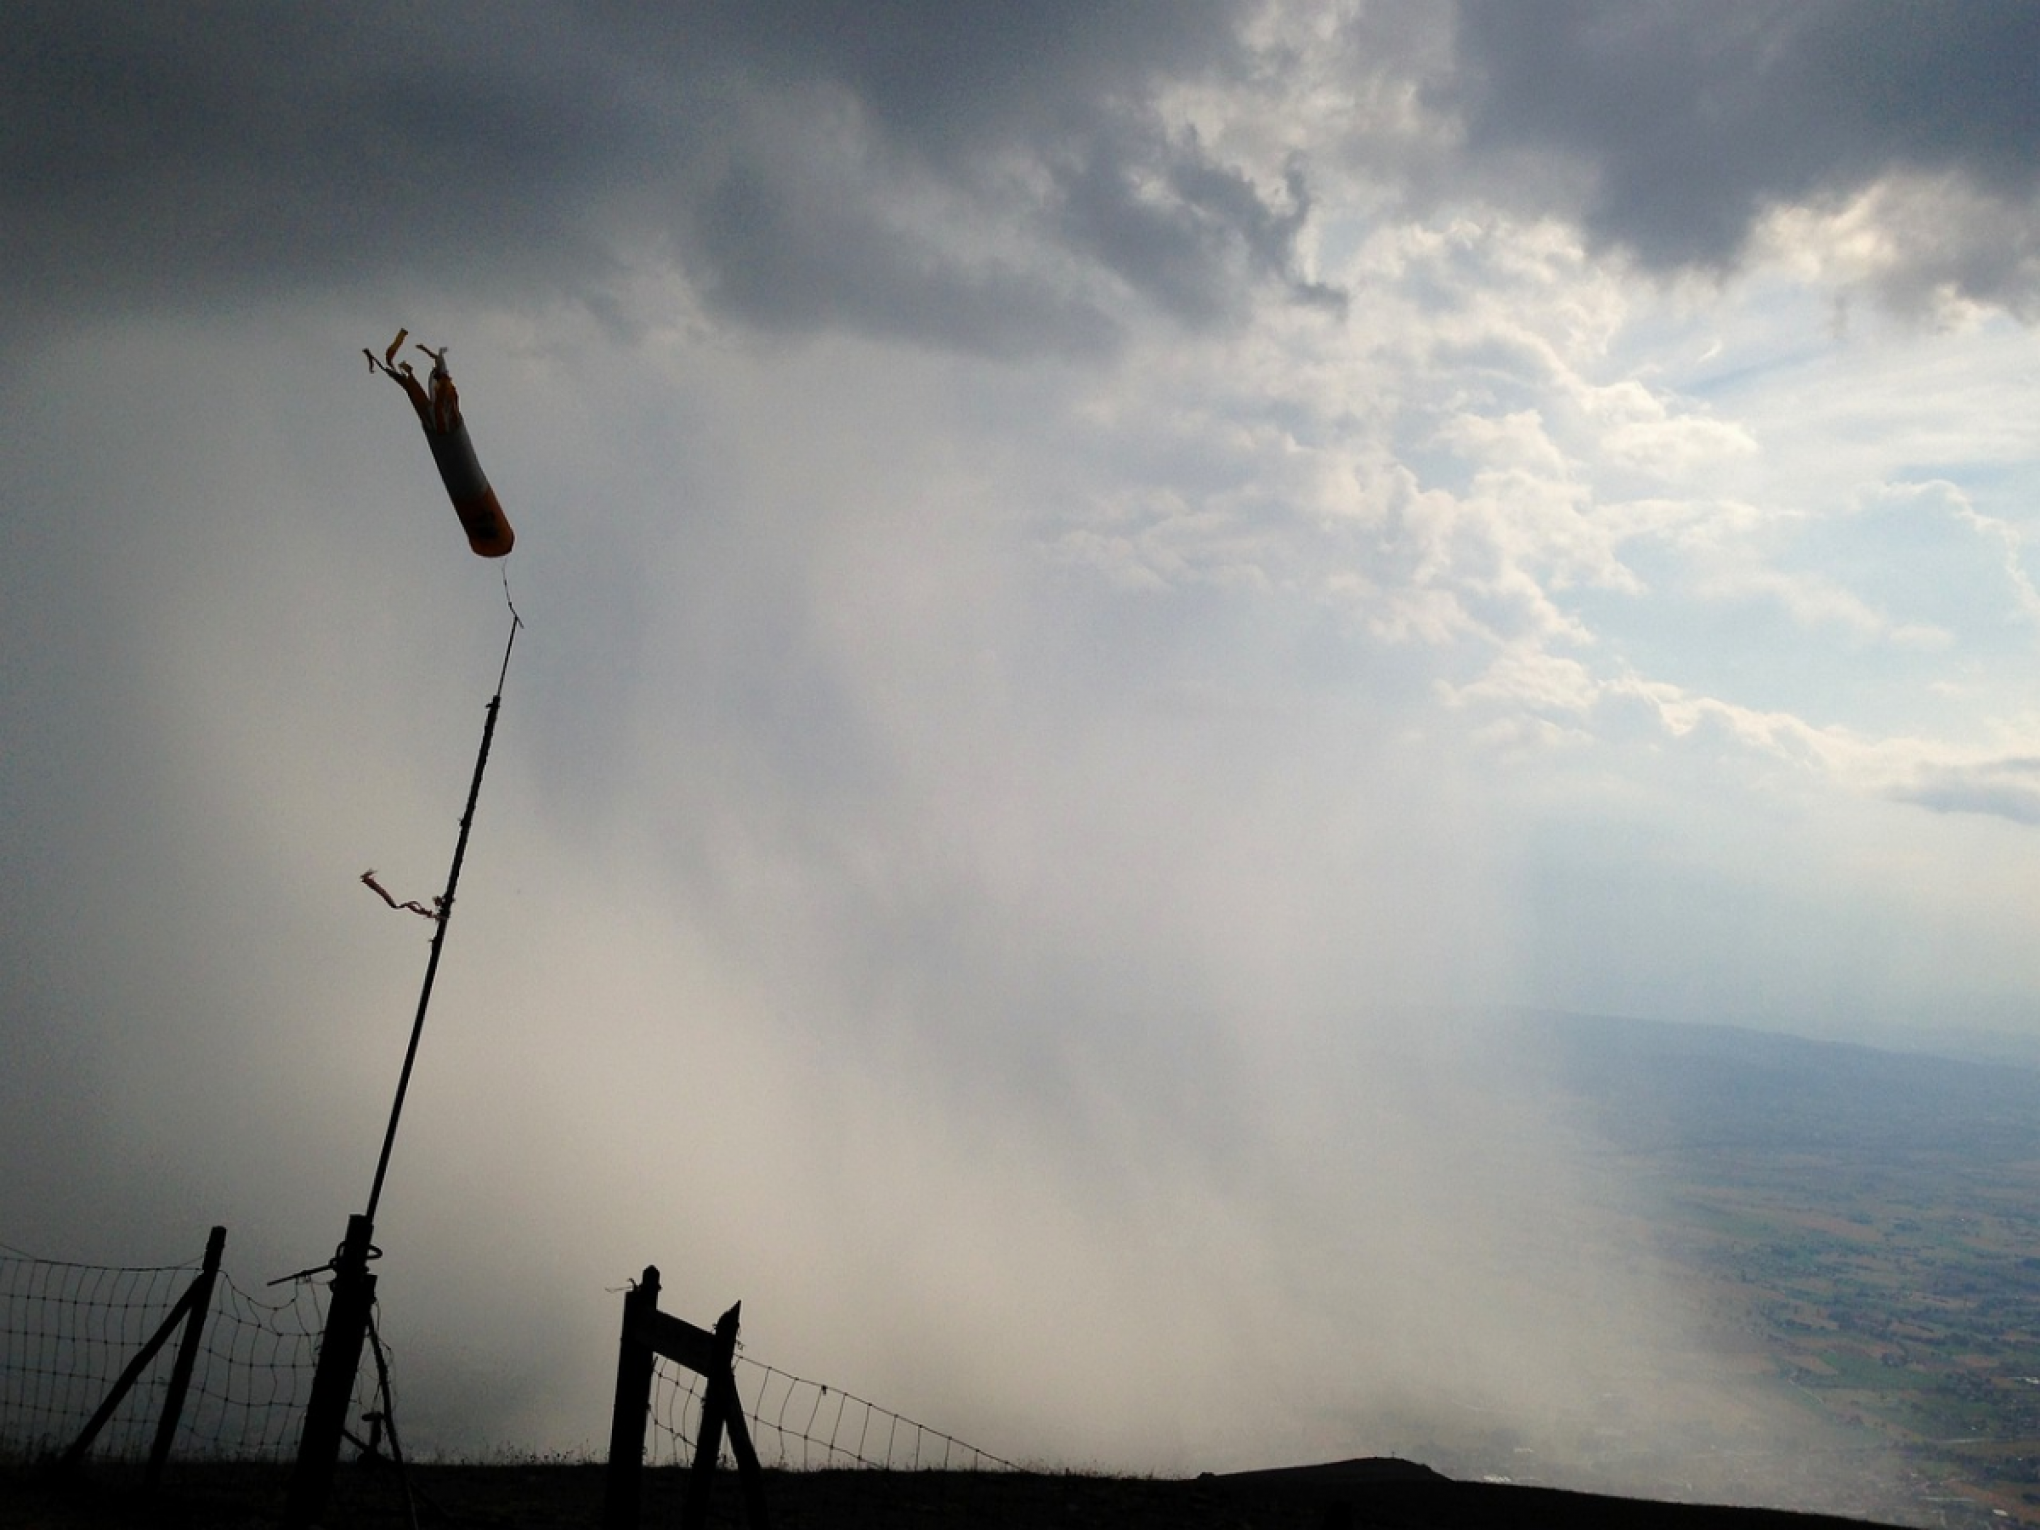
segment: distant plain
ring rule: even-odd
[[[1521,1017],[1521,1063],[1536,1087],[1557,1091],[1634,1198],[1625,1210],[1639,1251],[1666,1260],[1695,1284],[1719,1355],[1780,1387],[1858,1446],[1866,1461],[1898,1462],[1902,1496],[1861,1507],[1918,1524],[2040,1524],[2040,1073],[2019,1064],[1960,1060],[1727,1028],[1543,1015]]]

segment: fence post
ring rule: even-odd
[[[202,1285],[207,1296],[211,1289],[210,1268],[182,1293],[162,1324],[116,1379],[98,1408],[55,1465],[57,1472],[69,1471],[80,1464],[98,1435],[180,1323],[185,1321],[199,1301]],[[214,1260],[213,1242],[224,1243],[224,1229],[215,1227],[208,1245],[207,1259]]]
[[[226,1233],[224,1226],[214,1226],[210,1232],[200,1275],[193,1285],[184,1334],[176,1357],[148,1463],[146,1482],[152,1491],[158,1484],[171,1448],[188,1391],[222,1259]]]
[[[661,1277],[656,1266],[645,1266],[640,1284],[625,1293],[604,1497],[603,1530],[635,1530],[639,1517],[646,1418],[649,1412],[655,1360],[651,1320],[657,1312]]]
[[[683,1530],[696,1530],[705,1525],[713,1479],[720,1453],[727,1409],[734,1408],[735,1398],[726,1394],[724,1381],[732,1376],[741,1307],[739,1302],[718,1319],[714,1331],[711,1365],[706,1374],[700,1432],[695,1457],[690,1470],[681,1520]]]
[[[368,1269],[373,1228],[367,1217],[350,1215],[346,1238],[334,1259],[330,1302],[300,1442],[285,1505],[285,1523],[295,1526],[314,1525],[322,1516],[332,1485],[374,1297],[376,1278]]]

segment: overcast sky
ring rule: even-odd
[[[1450,1053],[1467,1011],[1519,1004],[1865,1038],[2040,1034],[2040,591],[2026,538],[2040,519],[2040,7],[2018,2],[1028,3],[123,7],[65,2],[11,7],[0,72],[0,1241],[60,1258],[147,1263],[196,1252],[217,1220],[245,1284],[318,1261],[364,1202],[430,932],[359,885],[371,867],[400,901],[439,892],[508,627],[503,574],[525,622],[380,1227],[386,1320],[440,1435],[544,1448],[602,1439],[618,1285],[648,1262],[698,1321],[743,1296],[753,1352],[1016,1457],[1188,1470],[1387,1450],[1395,1407],[1533,1414],[1597,1394],[1630,1352],[1685,1343],[1692,1316],[1646,1275],[1521,1278],[1593,1204],[1561,1121],[1517,1120],[1450,1085],[1416,1097],[1365,1060]],[[505,565],[469,554],[403,397],[361,359],[402,326],[451,354],[473,438],[520,540]]]

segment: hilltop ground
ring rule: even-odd
[[[900,1524],[1046,1530],[1285,1530],[1361,1524],[1391,1530],[1486,1530],[1490,1527],[1563,1527],[1567,1530],[1860,1530],[1864,1522],[1763,1510],[1659,1503],[1496,1484],[1453,1482],[1407,1463],[1362,1462],[1301,1470],[1191,1479],[1117,1478],[1076,1474],[889,1472],[768,1473],[766,1501],[775,1530],[859,1529]],[[8,1530],[104,1530],[141,1524],[184,1530],[215,1526],[259,1530],[279,1524],[285,1477],[279,1466],[183,1466],[154,1498],[142,1496],[134,1479],[102,1472],[65,1487],[17,1470],[0,1477],[0,1526]],[[419,1525],[578,1530],[600,1523],[604,1470],[597,1464],[412,1467],[409,1478]],[[411,1524],[402,1487],[390,1471],[343,1471],[326,1518],[328,1526],[378,1530]],[[640,1521],[646,1527],[677,1525],[685,1474],[667,1469],[648,1473]],[[712,1499],[712,1524],[742,1524],[735,1483],[721,1480]]]

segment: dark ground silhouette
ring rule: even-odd
[[[1190,1479],[1126,1478],[1060,1473],[830,1471],[768,1474],[767,1500],[774,1530],[875,1530],[879,1526],[1005,1527],[1009,1530],[1313,1530],[1330,1526],[1380,1527],[1384,1530],[1485,1530],[1524,1526],[1571,1530],[1841,1530],[1868,1522],[1763,1509],[1674,1504],[1519,1486],[1451,1481],[1407,1462],[1354,1461],[1310,1468]],[[275,1465],[186,1465],[153,1498],[141,1495],[137,1476],[100,1470],[63,1485],[18,1468],[0,1475],[0,1526],[7,1530],[100,1530],[137,1525],[263,1530],[280,1524],[286,1469]],[[600,1522],[603,1468],[597,1464],[549,1465],[414,1465],[409,1474],[420,1525],[586,1530]],[[329,1530],[379,1530],[410,1524],[400,1485],[392,1471],[343,1469],[324,1522]],[[647,1473],[641,1522],[646,1528],[678,1525],[683,1472],[668,1468]],[[742,1524],[733,1479],[717,1482],[712,1524]]]

